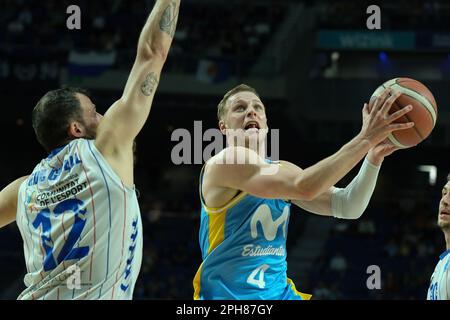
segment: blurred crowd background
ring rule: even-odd
[[[202,163],[174,165],[171,159],[172,148],[179,142],[171,140],[171,133],[179,127],[194,132],[194,121],[202,121],[203,130],[216,127],[216,106],[225,92],[239,83],[247,83],[257,89],[266,105],[270,127],[280,129],[280,157],[306,168],[331,154],[359,132],[361,125],[361,108],[380,84],[394,77],[410,77],[425,83],[434,94],[439,108],[438,122],[431,136],[416,148],[396,152],[385,160],[372,201],[361,219],[350,221],[315,216],[293,207],[288,234],[288,276],[292,278],[300,291],[312,293],[316,299],[425,299],[432,271],[445,247],[444,238],[436,224],[441,189],[450,170],[448,159],[450,142],[449,86],[450,78],[450,3],[443,0],[378,1],[381,11],[381,30],[368,30],[366,26],[368,1],[210,0],[182,0],[178,28],[148,122],[137,140],[136,181],[144,224],[144,260],[135,292],[135,299],[191,299],[193,294],[192,280],[201,261],[198,239],[200,201],[198,194],[198,177]],[[0,0],[0,96],[2,115],[0,122],[2,142],[0,180],[0,189],[17,177],[28,174],[45,154],[36,141],[30,122],[31,111],[39,98],[49,90],[65,85],[88,88],[97,107],[103,113],[120,95],[133,61],[139,33],[154,3],[150,0],[47,1],[23,0]],[[20,235],[14,223],[0,231],[0,299],[15,299],[24,288],[23,279],[25,268]],[[82,17],[81,30],[68,30],[66,8],[73,4],[80,6]],[[381,290],[367,289],[368,267],[375,265],[381,269]],[[344,187],[357,173],[357,167],[338,184]]]

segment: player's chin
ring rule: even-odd
[[[258,130],[256,129],[250,129],[252,130],[247,130],[244,132],[244,136],[246,141],[253,140],[258,137]]]
[[[266,137],[265,133],[264,135],[257,133],[250,133],[252,134],[247,134],[245,135],[245,139],[246,145],[256,145],[260,146],[262,142],[263,144],[264,142]]]
[[[255,139],[262,140],[266,138],[267,134],[267,130],[263,129],[253,129],[245,131],[245,135],[246,139]]]
[[[438,226],[442,229],[450,229],[450,215],[448,214],[439,214],[438,221]]]

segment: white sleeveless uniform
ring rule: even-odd
[[[450,300],[450,253],[450,249],[440,255],[440,259],[432,275],[430,285],[427,296],[427,300]]]
[[[27,271],[24,281],[27,288],[17,299],[131,299],[142,261],[142,223],[135,190],[125,186],[109,165],[95,146],[93,140],[77,139],[64,147],[54,151],[37,165],[30,177],[21,185],[19,190],[16,220],[24,242],[24,248]]]

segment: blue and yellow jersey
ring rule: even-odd
[[[241,191],[222,208],[210,208],[205,205],[201,190],[203,175],[203,168],[200,177],[200,196],[202,204],[201,217],[201,223],[199,237],[203,261],[194,279],[194,299],[218,299],[227,300],[234,299],[257,300],[261,299],[268,300],[298,300],[309,299],[310,296],[297,291],[292,281],[287,278],[286,242],[290,212],[290,202],[279,199],[265,199],[256,197]]]

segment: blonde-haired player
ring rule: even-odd
[[[291,203],[313,213],[347,219],[358,219],[367,206],[375,186],[379,169],[384,157],[399,149],[385,141],[391,131],[410,128],[414,123],[393,123],[411,110],[410,105],[390,115],[388,111],[400,93],[390,94],[389,88],[377,98],[371,110],[365,105],[363,109],[363,122],[361,132],[337,152],[308,168],[302,169],[287,161],[276,163],[264,159],[265,153],[261,152],[268,128],[265,107],[256,90],[246,85],[240,85],[229,91],[218,105],[219,126],[230,146],[209,160],[201,171],[200,178],[201,217],[200,238],[203,260],[194,279],[194,299],[247,299],[280,300],[309,299],[310,295],[299,293],[291,280],[287,278],[286,241]],[[346,188],[335,188],[334,185],[368,154],[358,174]]]
[[[450,300],[450,271],[449,273],[450,265],[450,173],[447,177],[447,182],[442,191],[442,196],[439,204],[438,225],[444,234],[446,245],[446,251],[441,254],[438,262],[432,275],[428,291],[427,298],[429,300]]]

